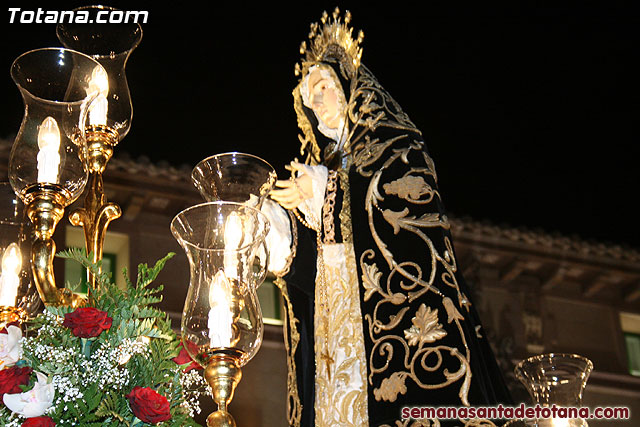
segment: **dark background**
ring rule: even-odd
[[[419,4],[395,2],[384,5],[343,3],[339,5],[353,13],[352,26],[365,31],[363,61],[421,129],[438,171],[440,188],[449,212],[462,216],[640,247],[637,203],[639,178],[638,117],[640,110],[639,70],[640,9],[611,2],[525,6],[468,5],[451,1]],[[150,11],[141,45],[131,56],[127,69],[134,107],[133,127],[116,152],[194,166],[200,159],[219,152],[244,150],[267,159],[285,177],[283,166],[298,153],[297,129],[291,93],[298,80],[293,73],[300,42],[307,37],[310,22],[318,21],[323,10],[332,11],[336,3],[309,2],[286,6],[273,2],[257,6],[239,1],[226,5],[197,6],[189,2],[174,2],[169,6],[153,2],[103,2],[123,9]],[[59,46],[53,24],[10,24],[7,8],[69,10],[88,2],[16,2],[5,3],[0,81],[2,113],[0,137],[12,138],[21,123],[22,101],[8,71],[12,61],[21,53],[38,47]]]

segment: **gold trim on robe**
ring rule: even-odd
[[[348,426],[368,426],[366,366],[366,360],[355,254],[352,244],[323,244],[323,254],[327,288],[326,297],[330,306],[328,322],[324,322],[318,309],[318,303],[321,297],[320,292],[321,280],[316,279],[316,308],[314,316],[315,332],[316,387],[315,404],[315,425],[319,427]],[[328,349],[325,343],[325,336],[329,338],[328,351],[334,361],[330,364],[324,363],[322,353]],[[324,325],[328,325],[328,331],[325,335]]]

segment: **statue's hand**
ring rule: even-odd
[[[312,198],[312,180],[311,176],[303,174],[289,180],[280,180],[276,181],[276,189],[272,190],[270,193],[271,198],[276,201],[282,206],[287,209],[295,209],[305,200]],[[294,161],[291,164],[289,169],[293,172],[302,170],[302,165]]]

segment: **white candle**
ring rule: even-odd
[[[223,348],[231,346],[233,335],[233,317],[232,306],[233,302],[232,297],[231,284],[225,275],[223,271],[219,270],[212,280],[209,292],[209,301],[210,309],[208,315],[208,323],[210,343],[210,348]]]
[[[2,272],[0,276],[0,306],[15,306],[15,301],[20,283],[19,276],[22,265],[22,260],[20,248],[16,243],[11,243],[5,250],[2,259]]]
[[[40,183],[58,183],[58,176],[60,160],[60,156],[59,152],[60,146],[60,131],[56,120],[49,116],[45,118],[40,126],[38,134],[38,143],[39,151],[37,157],[37,164],[38,176],[37,181]]]
[[[97,125],[107,125],[107,120],[108,102],[106,96],[100,94],[92,103],[89,109],[89,117],[90,125],[94,126]]]
[[[92,74],[87,91],[88,96],[97,96],[90,106],[89,109],[89,117],[90,125],[107,125],[108,102],[107,98],[109,89],[108,75],[102,66],[96,66],[93,71]]]

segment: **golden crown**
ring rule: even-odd
[[[351,20],[351,13],[346,10],[343,23],[340,17],[340,10],[336,6],[331,19],[325,10],[322,16],[320,25],[316,22],[311,24],[309,36],[309,47],[306,41],[301,42],[300,53],[303,57],[302,63],[297,63],[295,67],[295,76],[307,73],[309,67],[314,63],[327,61],[332,62],[336,61],[340,63],[341,68],[348,78],[353,77],[360,64],[362,53],[361,43],[364,37],[363,31],[359,32],[356,40],[352,36],[353,29],[348,26]]]

